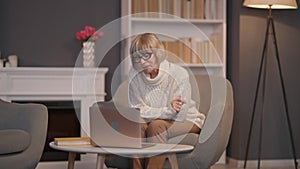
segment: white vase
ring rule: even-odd
[[[83,42],[83,67],[95,67],[95,60],[94,62],[95,56],[95,48],[94,50],[95,43],[90,41],[86,41],[88,42]]]

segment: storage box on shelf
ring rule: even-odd
[[[164,42],[166,49],[176,58],[168,57],[170,61],[178,63],[190,69],[196,73],[203,73],[216,74],[225,76],[226,64],[226,0],[124,0],[122,3],[122,14],[123,18],[122,23],[122,36],[126,39],[123,48],[123,59],[129,56],[129,48],[132,38],[134,35],[146,32],[152,32],[160,35],[160,39]],[[127,72],[130,66],[130,62],[128,62],[123,71]]]

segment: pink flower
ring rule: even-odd
[[[76,37],[78,40],[87,41],[95,41],[97,40],[105,34],[102,32],[96,32],[96,29],[93,27],[89,26],[85,26],[84,30],[82,30],[78,32],[76,32]]]
[[[96,31],[96,29],[90,26],[85,26],[85,31],[87,36],[89,37],[93,35]]]

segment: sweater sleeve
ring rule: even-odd
[[[178,121],[182,121],[185,120],[187,113],[188,113],[191,102],[191,87],[189,82],[189,78],[190,77],[186,76],[181,77],[183,78],[177,79],[177,87],[174,88],[173,95],[173,99],[175,99],[179,97],[183,99],[186,103],[182,105],[180,112],[179,111],[174,119],[174,120]]]

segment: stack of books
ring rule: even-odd
[[[60,138],[54,138],[54,144],[59,146],[70,145],[90,145],[90,141],[92,140],[88,137],[62,137]]]

